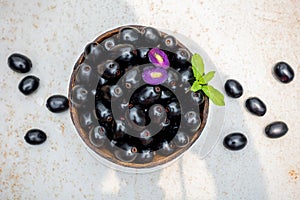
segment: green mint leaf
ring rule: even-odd
[[[209,81],[213,79],[215,72],[216,71],[211,71],[201,77],[203,78],[203,79],[205,83],[204,84],[208,83]]]
[[[195,82],[197,82],[202,85],[206,84],[205,79],[204,80],[203,76],[201,76],[197,78]]]
[[[194,75],[194,76],[196,79],[201,76],[203,75],[204,71],[204,65],[202,57],[198,54],[194,54],[192,57],[192,61],[191,59],[192,64],[192,68]]]
[[[202,85],[200,84],[196,81],[195,81],[191,87],[191,89],[190,90],[194,92],[195,92],[202,89]]]
[[[202,76],[195,66],[192,66],[192,70],[195,78],[196,78],[196,80],[200,77]]]
[[[213,87],[214,86],[209,85],[206,85],[202,86],[202,89],[205,94],[209,97],[214,104],[219,106],[223,106],[225,105],[224,98],[223,94]]]

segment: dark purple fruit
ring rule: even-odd
[[[179,61],[188,61],[191,57],[190,53],[188,52],[189,51],[183,48],[179,48],[176,52],[176,56]]]
[[[52,95],[47,99],[46,106],[48,109],[50,111],[54,113],[59,113],[68,110],[69,106],[69,103],[68,98],[62,95]]]
[[[167,117],[164,122],[163,122],[160,124],[164,127],[166,127],[170,126],[171,122]]]
[[[114,86],[111,86],[110,90],[110,94],[112,97],[113,98],[119,98],[123,95],[123,91],[121,87],[117,85],[112,85]]]
[[[78,70],[76,76],[76,82],[78,83],[89,84],[90,81],[94,81],[93,80],[95,76],[95,74],[90,65],[83,63],[78,67]]]
[[[288,83],[292,81],[294,77],[294,72],[291,66],[285,62],[279,62],[274,66],[273,71],[274,77],[283,83]]]
[[[20,82],[18,86],[18,87],[20,91],[21,92],[25,95],[28,95],[32,93],[39,87],[39,83],[40,79],[38,77],[31,75],[24,77]]]
[[[138,48],[137,51],[137,61],[139,65],[141,65],[149,63],[148,53],[150,49],[151,48],[145,47],[140,47],[142,48]]]
[[[89,138],[92,144],[97,147],[102,147],[107,139],[106,137],[106,133],[107,133],[105,128],[102,126],[96,126],[95,128],[91,129],[91,131],[89,133]]]
[[[181,148],[186,146],[189,142],[189,138],[187,134],[183,132],[178,132],[174,138],[173,141],[176,146]]]
[[[116,42],[114,38],[112,37],[109,38],[103,41],[103,45],[106,50],[109,51],[115,46],[116,46]]]
[[[204,101],[204,96],[202,92],[191,92],[191,97],[194,102],[199,105],[201,105]]]
[[[102,102],[97,102],[96,105],[96,115],[98,119],[104,122],[111,122],[113,120],[112,115],[112,114],[111,110],[106,107]]]
[[[156,104],[152,106],[151,107],[149,110],[149,116],[151,120],[151,123],[157,123],[161,124],[166,118],[166,114],[165,110],[163,106],[158,104]]]
[[[167,105],[166,110],[168,113],[168,115],[173,116],[171,117],[178,116],[181,114],[181,107],[178,101],[174,102],[172,102]]]
[[[155,29],[151,27],[146,27],[143,31],[144,35],[143,33],[145,44],[145,45],[149,45],[153,47],[157,45],[159,43],[160,39],[160,33]]]
[[[151,104],[158,100],[160,97],[161,92],[161,88],[158,86],[147,86],[145,87],[144,87],[140,90],[134,93],[132,97],[134,100],[135,101],[140,104],[145,105]]]
[[[163,141],[160,148],[157,152],[159,155],[168,156],[172,154],[175,150],[175,146],[173,142]]]
[[[166,81],[167,84],[170,89],[175,90],[177,88],[179,77],[179,73],[177,71],[173,70],[169,70],[168,73],[168,77]]]
[[[249,112],[250,112],[255,115],[260,116],[266,115],[265,114],[267,110],[266,106],[259,98],[255,97],[250,97],[252,98],[247,99],[245,103],[245,105]]]
[[[129,109],[129,119],[135,123],[136,125],[141,126],[145,126],[146,124],[146,119],[145,114],[142,109],[138,106],[135,106]]]
[[[120,31],[120,37],[121,41],[125,43],[129,42],[130,43],[134,43],[138,41],[140,36],[140,32],[137,29],[133,28],[125,28]]]
[[[181,72],[181,82],[185,84],[187,84],[193,82],[194,80],[195,79],[191,68],[188,69]]]
[[[177,40],[172,36],[169,35],[167,36],[163,39],[163,43],[162,47],[170,50],[174,49],[177,45]]]
[[[243,90],[242,85],[237,81],[232,79],[228,79],[230,80],[227,80],[224,86],[226,93],[229,97],[235,98],[239,98],[243,94]]]
[[[274,122],[270,124],[265,127],[265,131],[266,135],[270,138],[278,138],[283,136],[288,132],[288,128],[287,124],[281,121],[277,121],[275,122]]]
[[[115,120],[116,126],[115,131],[118,132],[122,132],[126,131],[126,125],[124,121],[120,120]]]
[[[118,63],[112,60],[107,60],[107,61],[102,64],[101,64],[97,66],[98,74],[102,77],[106,79],[112,79],[117,77],[121,75],[120,67]]]
[[[96,120],[94,118],[92,113],[90,112],[83,112],[85,113],[80,113],[80,123],[82,127],[86,129],[87,128],[89,129],[91,125],[95,123]]]
[[[115,46],[110,50],[111,56],[112,59],[117,61],[118,62],[123,64],[127,64],[128,66],[128,62],[132,61],[135,56],[133,53],[133,50],[135,50],[135,47],[133,45],[127,44],[120,44]]]
[[[30,144],[33,145],[37,145],[41,144],[45,142],[47,138],[47,135],[42,130],[38,129],[32,129],[28,131],[27,132],[24,137],[25,141]]]
[[[188,111],[184,116],[184,126],[188,128],[189,129],[185,131],[195,131],[199,128],[201,124],[201,120],[199,114],[198,114],[194,111]]]
[[[160,98],[160,100],[167,101],[171,100],[171,99],[173,95],[171,91],[167,90],[162,90]]]
[[[137,156],[137,148],[129,145],[127,144],[123,144],[121,148],[117,148],[114,152],[115,157],[120,160],[124,162],[132,162]]]
[[[243,149],[246,145],[247,144],[247,140],[246,136],[241,133],[231,133],[224,138],[223,143],[223,144],[227,149],[235,151]]]
[[[14,53],[8,57],[8,66],[14,71],[20,73],[25,73],[29,72],[32,67],[32,63],[30,59],[24,55],[18,53]]]
[[[86,46],[84,51],[84,55],[86,58],[91,55],[91,56],[95,57],[100,55],[103,51],[102,47],[98,44],[94,42],[90,43]]]
[[[150,49],[151,48],[146,47],[142,47],[137,49],[138,57],[141,59],[145,59],[149,60],[148,57],[148,53]]]
[[[74,86],[72,90],[71,95],[70,101],[73,103],[77,105],[80,105],[88,101],[88,96],[89,92],[82,86],[81,85],[77,85],[75,86]]]
[[[138,87],[141,80],[141,76],[140,71],[138,68],[134,68],[130,70],[123,76],[125,76],[124,81],[124,83],[123,83],[127,89],[136,89]]]
[[[135,160],[135,162],[143,164],[144,163],[148,163],[152,161],[154,157],[154,153],[152,151],[148,150],[143,150],[142,152],[138,154]]]

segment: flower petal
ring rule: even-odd
[[[154,64],[155,66],[165,68],[163,69],[167,69],[169,66],[170,65],[169,60],[167,56],[164,51],[161,50],[157,48],[153,48],[149,51],[148,55],[150,62]]]
[[[167,80],[168,76],[168,74],[166,70],[162,68],[154,67],[152,68],[148,68],[144,69],[143,74],[142,72],[142,77],[145,82],[152,85],[157,85],[162,83]]]

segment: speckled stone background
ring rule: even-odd
[[[82,1],[55,0],[51,1],[10,1],[0,0],[0,85],[1,90],[0,97],[0,199],[162,199],[299,199],[300,195],[300,127],[299,123],[300,87],[299,77],[300,59],[300,0],[244,1],[233,0],[227,1],[140,1],[125,0],[107,1],[102,0]],[[197,42],[207,53],[217,67],[224,80],[231,78],[237,79],[244,87],[244,95],[239,99],[226,99],[226,118],[221,138],[230,132],[241,131],[248,137],[249,143],[244,149],[238,152],[232,152],[225,149],[220,140],[212,152],[204,160],[200,160],[196,151],[192,149],[176,162],[165,169],[148,174],[129,174],[113,170],[96,161],[85,149],[75,131],[68,112],[57,114],[50,113],[45,107],[45,102],[48,96],[59,93],[67,95],[68,82],[74,63],[86,44],[108,28],[131,23],[155,26],[184,34]],[[23,53],[32,59],[33,67],[29,74],[34,74],[41,78],[40,87],[36,93],[26,97],[17,90],[18,83],[24,75],[13,72],[7,66],[7,57],[14,52]],[[273,78],[271,71],[274,64],[281,60],[288,62],[296,72],[294,81],[286,85],[280,83]],[[257,117],[250,114],[244,109],[244,100],[251,96],[258,96],[268,105],[268,113],[263,117]],[[284,120],[288,125],[290,130],[286,136],[278,139],[268,139],[263,132],[265,125],[276,120]],[[23,139],[25,132],[32,127],[42,128],[48,135],[48,140],[41,146],[29,146]]]

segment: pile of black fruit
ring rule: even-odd
[[[191,52],[173,37],[149,27],[135,26],[137,27],[122,27],[102,35],[86,47],[84,52],[76,64],[71,78],[69,98],[71,103],[72,120],[85,143],[98,154],[118,164],[134,166],[143,167],[150,163],[155,163],[159,164],[175,158],[188,148],[199,136],[206,123],[208,108],[208,98],[200,92],[192,93],[189,89],[194,80],[193,72],[191,68]],[[149,84],[145,74],[148,70],[157,70],[153,75],[161,75],[160,68],[156,69],[154,64],[149,60],[149,53],[151,49],[161,51],[168,57],[169,67],[166,71],[165,81],[158,84]]]

